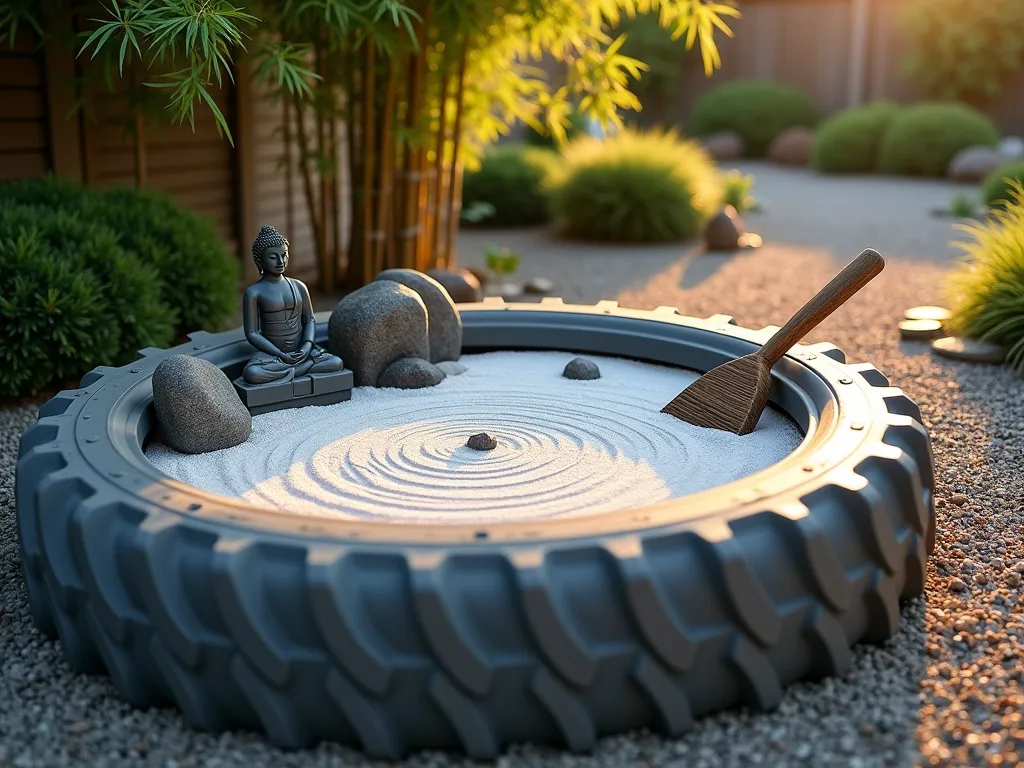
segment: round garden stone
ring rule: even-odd
[[[446,360],[457,360],[461,354],[462,340],[462,326],[460,316],[451,297],[441,283],[421,272],[409,269],[391,269],[381,272],[374,281],[392,281],[408,287],[419,295],[427,309],[427,329],[430,348],[428,359],[434,363]]]
[[[742,156],[744,149],[743,139],[736,132],[724,131],[709,135],[700,141],[704,148],[712,158],[718,161],[734,160]]]
[[[535,277],[526,281],[523,286],[524,293],[533,294],[537,294],[544,295],[552,293],[555,289],[554,283],[549,279],[541,277]]]
[[[942,335],[943,331],[942,323],[936,320],[904,320],[899,323],[899,329],[901,333],[901,338],[909,340],[919,340],[932,339]]]
[[[252,418],[231,382],[222,370],[207,360],[187,355],[174,355],[163,360],[155,368],[152,380],[154,406],[165,444],[181,453],[198,454],[230,448],[245,442],[251,436]]]
[[[392,363],[381,375],[376,386],[384,388],[415,389],[434,386],[440,383],[445,377],[445,373],[428,361],[418,358],[403,358]]]
[[[481,451],[487,451],[494,450],[497,446],[497,442],[494,437],[484,432],[472,435],[468,440],[466,446],[474,450]]]
[[[907,310],[904,315],[906,320],[922,321],[929,320],[936,321],[943,323],[947,321],[953,316],[949,310],[942,307],[929,305],[914,307]]]
[[[436,268],[428,271],[427,275],[442,285],[455,303],[474,303],[482,300],[483,294],[480,281],[473,273],[467,270],[456,270]]]
[[[595,362],[583,358],[575,358],[566,365],[563,371],[563,377],[576,380],[595,380],[601,377],[600,370]]]
[[[732,251],[741,248],[751,248],[760,246],[762,241],[760,236],[752,233],[747,233],[742,219],[732,205],[726,205],[713,217],[707,222],[703,235],[704,245],[708,251]]]
[[[768,150],[768,159],[772,162],[786,165],[805,166],[809,164],[814,140],[814,131],[808,127],[797,126],[785,130],[774,139]]]
[[[972,182],[980,182],[993,170],[1006,162],[1006,157],[995,148],[984,146],[973,146],[962,149],[950,161],[947,171],[947,176],[955,181]]]
[[[1000,346],[991,342],[974,339],[952,336],[937,339],[931,343],[932,349],[938,354],[948,358],[970,362],[987,363],[1001,363],[1005,356],[1005,350]]]
[[[410,357],[428,360],[430,352],[427,309],[419,294],[404,285],[388,280],[377,280],[345,296],[337,305],[331,315],[328,326],[328,350],[341,357],[352,371],[356,386],[375,386],[386,368],[397,360]]]

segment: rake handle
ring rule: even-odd
[[[884,269],[884,260],[878,252],[872,249],[865,249],[809,301],[781,328],[771,338],[756,354],[766,360],[769,366],[773,366],[802,338],[847,301]]]

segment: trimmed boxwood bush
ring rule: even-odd
[[[987,205],[994,208],[1003,207],[1012,199],[1011,192],[1014,183],[1024,183],[1024,161],[1017,161],[1008,163],[997,168],[986,177],[982,185],[982,198]]]
[[[103,191],[87,188],[70,181],[47,177],[0,185],[0,201],[38,205],[77,213],[88,221],[105,224],[117,234],[122,248],[156,270],[160,281],[160,294],[163,301],[174,312],[176,333],[180,334],[199,329],[216,330],[234,310],[237,298],[238,262],[227,250],[210,220],[182,207],[161,193],[130,188],[119,188]]]
[[[828,174],[842,174],[869,173],[877,170],[882,139],[889,125],[900,109],[895,103],[887,101],[877,101],[862,107],[845,109],[826,119],[817,129],[812,150],[811,166],[818,172]]]
[[[1019,375],[1024,375],[1024,187],[1016,182],[1011,185],[1008,205],[994,211],[992,219],[982,224],[962,225],[961,229],[971,236],[971,241],[958,244],[966,257],[959,270],[951,273],[947,287],[953,316],[950,328],[967,336],[997,343],[1007,348],[1007,361]]]
[[[557,161],[558,155],[550,150],[518,145],[506,145],[493,148],[482,158],[480,168],[465,174],[463,181],[462,203],[465,210],[478,203],[488,203],[494,207],[494,213],[483,222],[486,226],[501,227],[529,226],[544,223],[549,219],[546,195],[543,189],[543,182]]]
[[[582,239],[627,242],[675,241],[695,236],[722,199],[721,179],[713,162],[697,142],[682,139],[672,131],[643,133],[624,131],[611,138],[578,140],[565,149],[562,163],[551,176],[550,197],[553,214],[565,235]]]
[[[743,138],[746,157],[764,157],[773,139],[787,129],[798,126],[814,127],[819,119],[817,111],[808,95],[792,85],[762,80],[737,80],[714,88],[698,100],[693,109],[690,129],[694,136],[703,137],[722,131],[733,131]]]
[[[966,105],[957,103],[932,102],[915,105],[902,110],[893,117],[883,137],[879,158],[879,168],[883,173],[940,177],[945,176],[950,162],[960,150],[973,146],[995,146],[1000,136],[994,122],[983,113]]]
[[[32,395],[49,386],[76,380],[97,365],[128,363],[139,348],[168,345],[173,337],[173,313],[160,299],[160,282],[155,269],[120,247],[117,234],[109,227],[85,216],[47,206],[0,202],[0,272],[6,276],[0,299],[0,396]]]

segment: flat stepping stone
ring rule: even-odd
[[[938,354],[948,358],[970,362],[987,363],[1001,363],[1006,355],[1004,349],[999,345],[989,342],[966,338],[950,336],[937,339],[932,342],[932,349]]]
[[[922,340],[933,339],[943,335],[943,326],[941,322],[937,320],[924,320],[910,319],[899,322],[899,328],[902,338],[906,340]]]
[[[947,321],[952,317],[952,313],[947,309],[937,306],[919,306],[907,309],[904,316],[906,320],[917,321],[936,321],[943,323]]]

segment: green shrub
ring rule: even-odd
[[[681,139],[673,132],[649,132],[623,131],[611,138],[578,140],[565,149],[562,163],[551,177],[550,194],[552,210],[565,235],[586,239],[625,242],[673,241],[696,236],[702,224],[722,199],[721,179],[711,159],[697,142]]]
[[[989,207],[1004,207],[1011,198],[1012,183],[1024,183],[1024,161],[1016,161],[998,167],[987,176],[982,185],[982,198]]]
[[[46,206],[0,202],[0,272],[6,276],[0,297],[0,397],[29,395],[79,377],[98,365],[130,362],[138,348],[169,345],[173,335],[173,313],[160,299],[160,282],[155,270],[121,248],[117,234],[107,226],[84,216]]]
[[[815,127],[819,116],[809,96],[792,85],[761,80],[737,80],[714,88],[698,100],[691,115],[691,131],[695,136],[704,137],[721,131],[733,131],[742,137],[747,157],[764,157],[772,141],[786,129],[798,126]]]
[[[1024,375],[1024,188],[1019,182],[1011,185],[1009,205],[994,212],[992,220],[984,223],[958,226],[972,237],[972,241],[958,244],[966,257],[959,269],[951,273],[947,288],[953,314],[950,328],[967,336],[997,343],[1007,348],[1007,360],[1019,375]]]
[[[548,220],[547,200],[543,187],[544,180],[557,161],[558,155],[550,150],[514,145],[498,146],[485,154],[478,170],[466,173],[463,182],[463,207],[467,208],[480,203],[490,204],[495,210],[485,221],[488,226],[503,227],[528,226],[543,223]]]
[[[53,210],[62,210],[80,213],[86,220],[104,224],[117,233],[124,250],[156,269],[160,282],[161,299],[174,312],[177,334],[200,329],[216,330],[234,310],[237,298],[238,262],[227,250],[210,220],[182,207],[161,193],[130,188],[120,188],[103,191],[87,188],[66,180],[49,177],[23,181],[0,186],[0,203],[5,201],[46,206]]]
[[[907,53],[902,63],[904,71],[928,98],[983,102],[999,96],[1008,81],[1024,64],[1024,4],[1019,0],[989,0],[967,4],[960,0],[908,0],[901,9],[900,20],[907,43]]]
[[[881,143],[886,130],[899,111],[898,104],[882,100],[874,102],[865,106],[843,110],[826,119],[817,129],[812,150],[811,166],[818,172],[828,174],[848,174],[873,172],[877,169]]]
[[[902,110],[892,118],[882,140],[879,157],[879,168],[883,173],[941,177],[946,175],[949,163],[958,152],[965,148],[978,145],[993,146],[998,142],[999,134],[992,120],[979,111],[963,104],[936,102],[918,104]]]

